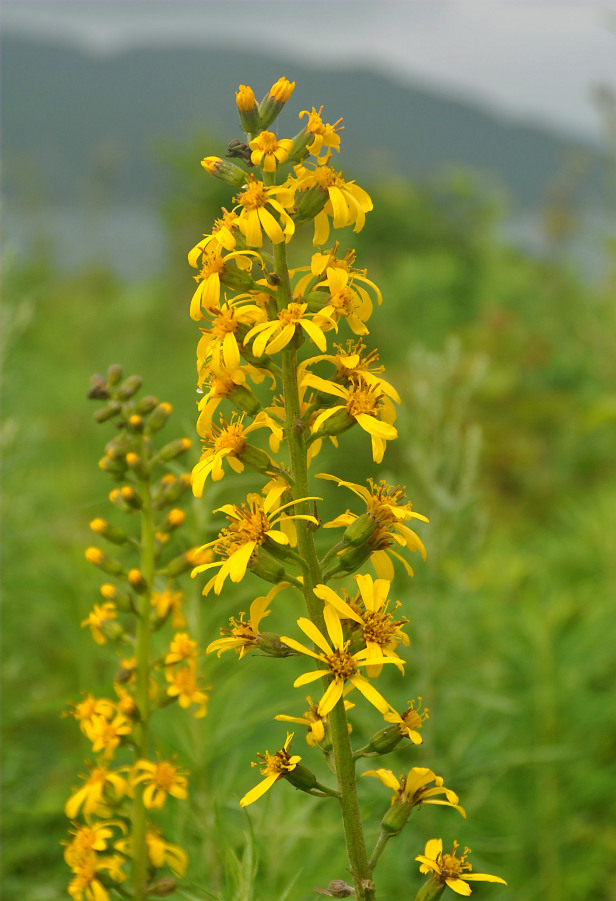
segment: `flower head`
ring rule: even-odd
[[[305,191],[316,187],[327,193],[327,200],[323,208],[315,217],[315,232],[313,241],[314,245],[322,245],[328,241],[330,226],[328,221],[331,217],[334,229],[353,225],[354,232],[358,232],[363,228],[365,221],[365,214],[373,208],[372,202],[368,194],[353,181],[347,182],[342,174],[327,165],[319,165],[316,169],[312,170],[300,165],[295,167],[296,178],[295,185],[298,190]]]
[[[402,736],[407,737],[415,744],[421,744],[423,740],[418,731],[423,727],[423,722],[429,718],[429,708],[420,709],[422,700],[420,696],[417,700],[417,710],[414,705],[416,700],[408,701],[408,707],[406,711],[401,714],[392,709],[384,715],[384,719],[388,722],[397,725],[398,729]]]
[[[303,303],[292,302],[285,308],[279,311],[276,320],[259,323],[252,328],[246,336],[246,341],[253,339],[253,352],[256,357],[260,357],[265,353],[270,354],[278,352],[288,345],[301,328],[321,351],[325,351],[327,345],[325,336],[323,332],[323,326],[327,324],[331,327],[335,327],[335,322],[328,317],[320,315],[320,326],[314,323],[315,314],[306,313],[307,304]]]
[[[245,187],[234,199],[238,205],[238,224],[248,246],[261,248],[263,241],[262,231],[275,244],[290,240],[295,230],[295,225],[287,210],[293,207],[293,192],[284,186],[268,186],[251,175]]]
[[[217,652],[218,657],[227,650],[235,650],[241,660],[249,650],[258,646],[260,637],[259,626],[262,620],[270,614],[269,606],[274,597],[284,588],[289,586],[284,582],[275,586],[264,596],[259,597],[251,602],[248,621],[244,620],[245,613],[241,612],[238,619],[230,616],[229,627],[220,630],[223,637],[215,640],[208,645],[206,653]]]
[[[141,783],[145,786],[143,796],[144,803],[147,808],[161,809],[163,806],[168,794],[180,799],[186,799],[188,795],[186,774],[174,765],[172,761],[159,760],[155,763],[146,759],[142,759],[135,764],[131,781],[133,785]]]
[[[392,800],[392,805],[397,802],[406,805],[411,809],[424,803],[441,805],[453,807],[466,817],[464,810],[458,804],[458,796],[452,791],[444,786],[442,778],[437,776],[430,769],[421,767],[412,767],[407,775],[396,778],[391,770],[383,769],[366,771],[362,776],[371,776],[377,778],[385,785],[394,790],[395,794]],[[445,795],[445,799],[434,797],[437,795]]]
[[[358,597],[349,603],[325,584],[319,584],[314,589],[314,593],[327,604],[331,604],[343,618],[357,624],[364,644],[376,662],[368,666],[366,672],[371,677],[378,677],[383,666],[377,661],[382,657],[395,657],[397,645],[401,642],[408,646],[409,640],[407,635],[401,631],[407,620],[396,621],[388,610],[389,603],[388,598],[390,582],[384,579],[373,580],[370,575],[355,575],[355,579],[359,589]]]
[[[266,751],[264,755],[256,754],[265,763],[252,762],[251,766],[261,767],[261,773],[265,778],[240,800],[240,805],[244,807],[254,802],[272,787],[274,783],[283,778],[289,773],[294,770],[302,758],[298,755],[291,756],[287,750],[292,739],[294,733],[288,733],[284,746],[273,755]]]
[[[391,581],[394,576],[394,569],[389,557],[393,557],[402,563],[408,575],[413,576],[413,570],[405,559],[392,548],[396,545],[406,548],[413,552],[419,550],[423,559],[427,559],[425,548],[419,536],[405,524],[413,519],[428,522],[426,517],[412,510],[412,505],[406,498],[404,489],[399,486],[393,487],[382,481],[376,484],[372,479],[368,479],[368,488],[322,472],[318,477],[336,482],[350,490],[364,501],[366,508],[366,513],[362,515],[370,527],[369,545],[371,560],[378,576]],[[325,524],[323,528],[346,527],[355,526],[361,518],[347,510],[344,514]]]
[[[360,672],[360,667],[378,663],[393,663],[403,671],[402,661],[396,657],[375,657],[367,648],[351,654],[348,647],[349,643],[345,641],[339,614],[333,606],[327,605],[324,610],[324,615],[329,641],[311,620],[301,617],[297,624],[307,637],[320,649],[321,654],[286,636],[281,637],[282,641],[296,651],[316,659],[322,664],[323,668],[304,674],[294,681],[294,687],[303,686],[329,674],[331,680],[317,707],[320,716],[326,716],[339,701],[342,696],[347,682],[357,689],[383,714],[390,709],[390,705]]]
[[[262,167],[264,172],[274,172],[280,164],[284,163],[294,142],[289,139],[278,139],[274,133],[267,131],[263,131],[248,143],[251,150],[251,160],[253,165]]]
[[[464,853],[457,857],[458,842],[454,841],[451,853],[443,853],[443,844],[441,839],[431,839],[426,844],[424,854],[414,858],[422,864],[419,869],[422,874],[430,874],[436,883],[440,885],[446,885],[458,894],[466,896],[471,895],[470,881],[484,881],[507,884],[502,878],[488,874],[472,873],[472,865],[467,862],[467,857],[470,852],[470,848],[465,848]]]
[[[313,106],[311,112],[304,110],[299,113],[299,118],[308,117],[304,127],[304,131],[310,134],[313,138],[307,149],[313,155],[321,162],[320,157],[321,152],[324,148],[327,154],[333,150],[340,151],[340,137],[339,132],[344,129],[344,125],[339,124],[343,121],[342,117],[332,124],[323,122],[321,115],[323,108],[323,104],[318,111]]]
[[[132,796],[132,789],[130,784],[122,774],[127,768],[119,768],[115,770],[110,770],[105,766],[90,766],[90,774],[84,785],[71,796],[65,806],[65,813],[69,819],[74,819],[82,808],[86,817],[92,814],[104,816],[111,806],[126,795]]]

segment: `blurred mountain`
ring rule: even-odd
[[[446,168],[473,168],[487,184],[506,190],[514,210],[536,207],[551,179],[574,159],[582,162],[581,203],[592,208],[601,196],[604,166],[600,149],[549,129],[522,123],[419,86],[403,86],[367,70],[314,70],[282,57],[274,59],[225,47],[136,48],[106,56],[87,55],[72,47],[19,38],[5,32],[1,41],[2,111],[5,196],[16,200],[29,191],[52,203],[80,198],[87,183],[103,184],[105,201],[137,202],[149,205],[162,195],[165,171],[160,161],[161,147],[178,146],[200,132],[213,138],[204,142],[203,154],[223,153],[230,138],[240,137],[233,99],[238,83],[250,83],[259,97],[281,73],[297,81],[293,110],[325,104],[324,117],[331,122],[344,112],[345,138],[342,157],[345,171],[358,175],[431,176]],[[294,134],[300,122],[289,112],[280,117],[281,134]]]

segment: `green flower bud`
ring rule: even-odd
[[[139,569],[133,568],[128,573],[128,581],[131,586],[136,592],[138,594],[144,594],[147,592],[148,588],[147,582]]]
[[[177,882],[173,877],[167,876],[163,876],[147,886],[147,895],[160,896],[164,896],[169,895],[176,891],[177,887]]]
[[[258,398],[250,388],[244,385],[239,385],[230,394],[230,398],[234,405],[241,411],[246,413],[249,417],[254,418],[261,409],[261,404]]]
[[[361,546],[371,537],[377,528],[377,523],[375,517],[368,513],[364,513],[347,527],[343,535],[343,539],[346,544],[354,546]]]
[[[119,384],[123,376],[123,367],[119,364],[112,364],[108,367],[107,374],[107,382],[110,387],[115,387],[115,385]]]
[[[373,734],[365,750],[366,755],[370,753],[377,755],[384,755],[390,753],[401,742],[404,737],[397,725],[392,725],[384,728]]]
[[[106,455],[98,461],[99,468],[105,472],[117,478],[122,478],[126,471],[126,461],[121,458],[116,458],[110,455]]]
[[[121,409],[121,405],[118,401],[110,400],[105,406],[100,408],[95,412],[94,417],[95,421],[99,423],[107,421],[117,415]]]
[[[247,179],[247,175],[245,171],[233,163],[216,156],[205,157],[200,164],[211,174],[228,184],[234,187],[240,187],[246,183]]]
[[[141,415],[147,415],[153,411],[159,403],[157,398],[152,395],[147,395],[139,400],[136,405],[136,412]]]
[[[239,89],[236,93],[236,101],[241,125],[244,132],[251,135],[258,133],[261,129],[259,109],[254,93],[251,87],[246,85],[240,85]]]
[[[415,901],[438,901],[441,897],[446,887],[446,883],[440,883],[435,880],[433,876],[429,876],[417,893]]]
[[[381,820],[381,828],[387,835],[392,836],[399,834],[406,824],[410,816],[413,806],[412,802],[406,802],[398,800],[392,805],[389,808]]]
[[[328,191],[315,184],[314,186],[302,192],[295,212],[292,216],[294,222],[299,224],[313,219],[318,213],[322,211],[329,198]]]
[[[337,558],[340,568],[348,572],[353,572],[367,560],[371,553],[371,550],[366,544],[359,547],[349,547],[342,551]]]
[[[132,451],[126,454],[126,465],[136,474],[139,479],[144,480],[148,478],[148,471],[141,456]]]
[[[327,420],[321,424],[319,432],[328,435],[337,435],[342,433],[353,427],[356,423],[355,418],[351,417],[345,409],[341,409],[332,414]]]
[[[226,264],[220,273],[220,280],[223,285],[237,292],[246,292],[258,288],[252,277],[248,272]]]
[[[180,497],[191,488],[190,476],[186,476],[173,479],[172,481],[162,481],[159,488],[159,492],[156,496],[153,506],[157,509],[161,509],[176,502]]]
[[[106,602],[107,601],[113,602],[118,610],[122,612],[131,612],[134,608],[129,594],[121,591],[114,585],[108,583],[101,585],[100,592]]]
[[[94,532],[115,544],[121,545],[125,544],[130,540],[128,535],[124,531],[101,518],[96,518],[91,521],[89,525]]]
[[[91,376],[90,387],[87,395],[88,399],[102,399],[106,400],[110,397],[107,383],[104,377],[98,373]]]
[[[278,468],[267,453],[253,445],[246,443],[240,453],[238,453],[238,459],[246,466],[257,472],[265,474],[274,472]]]
[[[249,563],[248,568],[256,575],[266,581],[275,584],[288,580],[284,566],[279,561],[275,560],[267,554],[257,554]]]
[[[162,447],[157,455],[157,460],[168,462],[178,457],[187,451],[191,447],[192,443],[190,439],[186,438],[180,438],[182,439],[177,439]]]
[[[281,658],[291,656],[296,653],[280,640],[280,636],[272,632],[262,632],[260,630],[255,644],[263,653],[269,656]]]
[[[286,773],[284,778],[296,788],[303,791],[308,792],[314,789],[318,784],[315,774],[307,768],[300,764],[297,764],[294,769]]]
[[[134,375],[127,378],[117,390],[115,395],[122,400],[127,400],[133,396],[141,387],[143,380],[140,376]]]
[[[189,560],[187,554],[185,553],[171,559],[164,568],[160,571],[160,575],[170,578],[174,578],[190,570],[196,565],[193,561]]]
[[[291,95],[295,86],[295,82],[289,82],[285,77],[281,77],[272,87],[259,106],[260,131],[267,129],[280,113],[284,105]]]
[[[89,547],[85,553],[86,559],[108,574],[118,577],[126,577],[126,572],[121,563],[105,554],[99,548],[93,547]]]
[[[159,431],[166,423],[172,411],[172,405],[166,402],[163,402],[156,405],[148,419],[146,425],[146,431],[149,435]]]

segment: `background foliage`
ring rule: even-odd
[[[453,812],[422,809],[387,849],[381,874],[383,899],[413,896],[418,884],[415,856],[433,834],[471,845],[475,869],[503,875],[509,888],[476,885],[477,897],[492,891],[503,901],[614,899],[616,710],[613,702],[616,632],[613,604],[616,489],[613,460],[616,419],[615,260],[590,284],[571,270],[566,257],[566,231],[552,228],[551,255],[540,261],[504,246],[497,238],[499,209],[464,172],[429,185],[403,182],[368,185],[376,207],[353,246],[386,298],[371,320],[371,335],[404,402],[399,413],[400,440],[390,444],[381,471],[375,474],[364,433],[341,436],[343,450],[318,466],[358,482],[372,474],[406,486],[415,508],[432,519],[422,531],[429,553],[412,582],[401,578],[391,596],[410,599],[412,643],[404,690],[393,675],[385,690],[403,704],[419,694],[431,711],[422,748],[398,752],[386,764],[401,773],[414,764],[431,766],[458,792],[470,818],[463,824]],[[112,655],[94,645],[79,623],[98,596],[99,578],[82,556],[91,539],[88,520],[107,511],[108,480],[95,465],[110,434],[93,423],[85,396],[90,374],[115,361],[145,376],[145,390],[174,403],[175,434],[194,435],[194,355],[198,332],[187,316],[193,286],[184,255],[230,197],[223,185],[194,173],[195,153],[172,161],[172,182],[165,214],[173,262],[162,277],[126,285],[95,265],[69,277],[56,271],[41,248],[33,247],[29,260],[4,260],[4,383],[3,666],[4,898],[43,901],[63,896],[67,878],[59,844],[67,829],[62,807],[86,752],[74,723],[60,717],[67,701],[83,690],[106,693],[113,673]],[[236,803],[254,779],[248,763],[258,750],[279,748],[282,730],[272,716],[297,711],[298,693],[280,680],[278,661],[259,657],[248,672],[229,655],[208,665],[212,696],[209,716],[186,727],[170,717],[161,741],[192,770],[193,804],[176,806],[177,840],[190,851],[194,898],[310,898],[313,888],[345,875],[334,807],[280,786],[246,814]],[[198,585],[186,584],[191,625],[206,642],[263,587],[249,576],[232,592],[202,600]],[[228,476],[190,511],[195,544],[209,539],[215,529],[205,512],[234,489]],[[376,783],[360,786],[376,827],[389,800]],[[329,501],[332,513],[353,503],[344,491]],[[356,728],[369,736],[375,725],[368,713]],[[281,631],[294,620],[294,611],[280,612]],[[304,755],[303,737],[297,733],[293,749]]]

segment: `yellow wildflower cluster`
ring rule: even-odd
[[[178,503],[190,490],[190,477],[179,470],[161,471],[184,454],[192,442],[183,438],[155,447],[155,437],[169,419],[171,406],[151,396],[135,399],[142,381],[135,375],[124,380],[120,366],[110,366],[106,376],[94,376],[89,397],[105,402],[94,415],[98,422],[111,421],[117,428],[99,464],[116,482],[109,499],[123,515],[139,513],[137,535],[100,517],[90,521],[91,530],[116,549],[112,556],[94,545],[86,550],[86,558],[114,580],[101,585],[102,603],[96,604],[82,623],[97,644],[110,646],[119,656],[111,698],[86,693],[68,709],[89,742],[94,760],[66,803],[65,811],[72,824],[64,855],[73,875],[67,891],[77,901],[107,901],[111,889],[140,898],[150,894],[168,894],[186,869],[188,858],[182,849],[168,841],[149,815],[164,806],[168,796],[187,799],[187,774],[171,760],[151,758],[150,719],[154,712],[176,702],[180,708],[190,708],[198,718],[205,715],[208,699],[199,671],[202,652],[186,630],[181,591],[176,589],[175,578],[209,557],[206,552],[182,549],[174,534],[186,518]],[[173,632],[165,636],[165,625]]]
[[[389,441],[396,440],[397,391],[384,377],[377,350],[368,348],[369,324],[375,306],[383,302],[380,290],[355,263],[355,252],[329,242],[332,229],[362,230],[373,203],[366,191],[332,165],[332,155],[341,151],[341,118],[330,124],[322,119],[323,107],[300,111],[301,129],[292,137],[282,138],[270,127],[292,95],[295,84],[281,77],[259,104],[251,87],[240,85],[235,98],[245,141],[231,140],[227,157],[204,157],[203,169],[230,185],[232,204],[188,253],[188,263],[198,272],[189,314],[202,328],[197,350],[198,433],[202,441],[202,455],[191,476],[194,496],[207,496],[208,478],[219,483],[230,472],[252,471],[252,492],[214,509],[228,522],[198,550],[213,557],[194,567],[191,575],[209,574],[202,593],[219,595],[231,585],[256,576],[273,586],[230,620],[206,649],[219,655],[232,649],[242,661],[253,651],[278,658],[296,658],[296,672],[288,677],[298,689],[317,681],[323,688],[304,716],[281,713],[275,719],[305,725],[309,748],[320,748],[337,778],[337,786],[324,785],[290,748],[292,732],[276,753],[258,754],[262,781],[243,795],[240,805],[250,805],[281,780],[311,795],[339,799],[355,894],[364,901],[374,898],[373,870],[387,841],[403,829],[413,808],[425,803],[450,806],[466,816],[455,795],[431,769],[415,767],[399,778],[385,768],[367,772],[396,792],[372,857],[365,850],[355,771],[356,761],[389,753],[402,742],[417,746],[428,711],[414,700],[400,713],[374,685],[389,664],[404,674],[401,646],[408,646],[407,621],[390,595],[397,563],[412,577],[408,554],[426,555],[421,538],[409,526],[428,519],[413,510],[403,488],[370,479],[365,487],[328,473],[319,473],[321,489],[331,482],[352,492],[361,504],[359,511],[344,510],[324,524],[317,511],[322,492],[310,486],[308,468],[327,441],[334,445],[351,428],[368,437],[374,464],[381,464]],[[420,859],[422,872],[431,874],[424,898],[435,897],[447,885],[460,893],[466,892],[465,859],[443,854],[435,839]],[[352,751],[347,713],[354,705],[350,698],[369,702],[383,719],[366,747]],[[286,605],[303,596],[296,636],[261,630],[265,618],[269,627],[280,594]],[[288,248],[303,228],[310,229],[314,251],[307,265],[289,266]],[[325,548],[327,529],[342,529],[341,537]],[[331,581],[353,577],[351,587],[334,590]],[[361,569],[370,562],[375,575]]]

